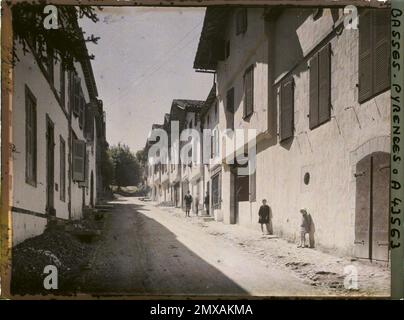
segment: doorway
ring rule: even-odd
[[[384,152],[375,152],[365,157],[357,163],[355,176],[356,178],[356,198],[355,221],[355,255],[359,258],[384,261],[388,261],[389,255],[389,231],[389,201],[390,155]]]
[[[47,114],[46,121],[46,147],[47,145],[46,152],[46,170],[47,174],[46,185],[46,213],[55,217],[56,213],[54,207],[54,149],[55,145],[54,140],[54,124]]]

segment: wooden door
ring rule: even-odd
[[[390,158],[389,154],[381,152],[377,152],[367,156],[357,163],[355,176],[356,178],[356,202],[355,225],[355,255],[360,258],[388,261],[388,240],[389,236],[388,231],[389,226],[388,222],[389,210],[389,166]]]
[[[371,157],[370,155],[358,162],[355,175],[356,179],[356,203],[355,226],[355,256],[361,258],[370,259],[370,246],[369,242],[370,232],[370,198],[371,176],[370,166]]]
[[[390,155],[387,153],[378,152],[373,154],[372,159],[372,222],[373,226],[372,235],[372,259],[377,260],[388,261],[389,229],[389,190],[390,168]]]

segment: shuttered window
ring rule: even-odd
[[[94,139],[94,116],[93,107],[91,103],[85,106],[85,130],[86,138],[91,141],[95,140]]]
[[[85,116],[85,102],[84,95],[81,88],[80,87],[79,110],[79,126],[82,130],[84,126]]]
[[[66,191],[66,145],[64,140],[60,135],[60,199],[61,201],[65,201]]]
[[[47,50],[47,58],[46,65],[48,76],[49,81],[53,87],[54,85],[54,51],[52,48],[48,47]]]
[[[79,116],[80,108],[80,93],[81,87],[80,78],[75,75],[74,76],[74,84],[73,93],[74,97],[73,102],[73,114],[77,117]]]
[[[281,85],[280,98],[280,142],[293,136],[294,128],[294,83],[293,79],[289,79]]]
[[[76,181],[85,181],[85,165],[86,145],[84,141],[74,139],[73,142],[73,180]]]
[[[358,100],[361,103],[388,89],[390,85],[390,69],[389,65],[390,57],[390,48],[389,44],[390,30],[390,21],[389,10],[381,9],[369,10],[361,11],[359,27],[359,89]]]
[[[309,124],[310,130],[330,120],[331,114],[331,47],[329,43],[313,56],[310,61],[310,88]]]
[[[236,35],[238,35],[246,32],[247,31],[248,21],[248,13],[247,8],[242,8],[238,10],[236,14]]]
[[[26,166],[25,170],[26,182],[31,185],[36,186],[37,178],[37,124],[36,103],[36,99],[28,87],[25,87],[25,114],[26,118],[25,129],[25,146]]]
[[[218,209],[220,209],[221,205],[221,177],[220,172],[219,172],[212,177],[212,204],[213,208]]]
[[[61,63],[60,66],[60,99],[63,107],[65,110],[65,69],[63,63]]]
[[[243,118],[247,118],[247,117],[251,116],[254,110],[253,106],[254,104],[254,66],[250,66],[246,71],[244,75],[244,114]]]
[[[232,88],[227,91],[226,100],[226,110],[229,112],[234,113],[234,88]]]

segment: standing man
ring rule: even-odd
[[[266,234],[271,235],[272,233],[272,214],[271,209],[267,204],[267,200],[263,198],[262,203],[258,213],[259,217],[259,221],[258,221],[261,225],[261,230],[263,235],[265,234],[263,226],[265,225],[266,227]]]
[[[186,207],[185,209],[186,213],[186,217],[189,217],[190,216],[190,212],[191,206],[193,200],[192,195],[191,195],[189,190],[188,189],[187,193],[184,198]]]
[[[204,203],[206,210],[207,215],[209,215],[209,206],[210,202],[209,195],[209,191],[207,191],[204,199]]]

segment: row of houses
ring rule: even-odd
[[[13,163],[12,172],[12,216],[13,246],[26,239],[43,233],[49,222],[56,219],[69,220],[77,220],[81,218],[86,207],[93,207],[103,194],[104,188],[102,183],[101,162],[102,153],[107,149],[105,121],[105,114],[102,102],[99,98],[96,84],[82,31],[76,22],[72,26],[81,42],[76,49],[82,53],[83,59],[74,59],[74,69],[67,69],[61,53],[56,51],[49,43],[45,43],[45,48],[40,49],[35,38],[27,40],[24,46],[22,39],[15,36],[14,47],[17,58],[13,69],[14,81],[12,123],[12,159]],[[64,8],[74,14],[74,8]],[[46,59],[42,58],[45,51]]]
[[[383,9],[359,9],[359,28],[344,28],[344,9],[310,8],[239,8],[209,7],[206,11],[203,27],[193,67],[199,72],[212,72],[215,82],[205,101],[173,100],[170,112],[165,115],[163,124],[153,126],[169,131],[172,120],[179,120],[179,129],[196,128],[202,135],[205,128],[213,129],[211,141],[211,161],[204,163],[189,162],[171,165],[159,157],[150,156],[147,178],[152,200],[180,207],[184,205],[184,194],[189,190],[194,197],[193,210],[206,211],[202,202],[207,191],[210,199],[209,214],[222,223],[257,228],[257,213],[262,199],[266,198],[273,214],[273,227],[275,234],[290,240],[298,240],[300,217],[299,208],[307,208],[314,221],[316,246],[342,254],[382,261],[388,260],[388,232],[390,132],[389,12]],[[232,138],[235,129],[254,130],[254,136],[238,144]],[[247,163],[238,161],[237,154],[243,154],[248,161],[249,174],[238,174]],[[146,145],[147,151],[157,141],[150,138]],[[248,146],[251,141],[256,142],[254,150]]]

